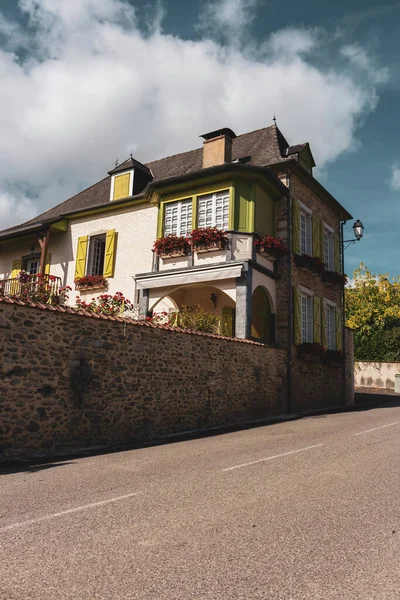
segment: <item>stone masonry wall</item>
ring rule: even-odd
[[[284,405],[286,362],[285,351],[250,342],[212,336],[191,334],[113,319],[83,316],[66,309],[56,310],[28,306],[2,300],[0,306],[0,459],[31,456],[36,453],[53,454],[59,449],[102,444],[113,444],[142,441],[177,432],[245,421],[281,412]]]

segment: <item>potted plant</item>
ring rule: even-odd
[[[107,279],[102,275],[87,275],[82,277],[76,278],[74,280],[76,290],[85,290],[102,289],[107,287]]]
[[[283,255],[288,253],[288,249],[286,247],[282,238],[275,238],[270,235],[257,238],[254,242],[256,248],[256,252],[268,255],[274,258],[278,258]]]
[[[193,230],[190,237],[192,245],[196,252],[199,253],[208,252],[218,250],[222,250],[226,248],[228,244],[228,237],[226,232],[215,227],[207,227],[205,228],[198,228]]]
[[[158,256],[162,258],[171,258],[184,256],[188,254],[190,248],[189,241],[187,237],[170,234],[170,235],[163,237],[158,238],[153,245],[153,250],[156,254]]]

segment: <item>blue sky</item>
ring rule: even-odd
[[[0,228],[22,222],[102,178],[117,158],[123,160],[131,151],[138,160],[146,161],[200,146],[198,134],[222,126],[231,127],[237,134],[270,125],[275,111],[280,128],[291,144],[309,141],[318,165],[316,176],[365,227],[364,239],[346,250],[346,272],[351,273],[361,260],[374,272],[388,272],[393,276],[399,274],[397,232],[400,225],[400,145],[399,141],[400,69],[398,62],[400,2],[337,1],[332,3],[311,0],[278,2],[274,0],[166,0],[162,2],[109,0],[0,0]],[[350,223],[346,228],[348,238],[352,235]]]

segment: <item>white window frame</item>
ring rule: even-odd
[[[325,331],[325,335],[327,347],[328,350],[336,350],[336,310],[337,308],[335,303],[324,298],[323,305],[324,311]],[[329,309],[330,318],[328,320],[327,309]]]
[[[197,197],[198,204],[197,213],[197,223],[199,228],[210,227],[217,227],[224,230],[229,229],[230,209],[230,189],[220,191],[210,194],[205,194]],[[211,219],[208,219],[207,214],[207,208],[205,212],[204,221],[200,218],[201,202],[206,200],[211,202]],[[217,222],[218,200],[222,200],[222,223]],[[226,210],[226,219],[224,219],[224,214]]]
[[[163,235],[166,236],[172,234],[176,235],[179,237],[183,236],[185,237],[189,235],[193,228],[193,198],[187,198],[185,199],[169,202],[164,203],[163,228]],[[166,229],[167,210],[172,208],[177,207],[177,217],[175,231],[173,227]],[[182,208],[185,206],[187,209],[187,213],[190,213],[190,224],[189,221],[189,217],[186,217],[187,226],[183,228],[184,224],[183,217],[183,213]]]
[[[309,289],[305,287],[300,285],[298,286],[300,305],[301,321],[300,325],[301,329],[301,343],[312,343],[314,339],[314,314],[313,299],[314,293]],[[305,309],[305,320],[304,317],[304,307]]]
[[[301,254],[304,254],[312,256],[312,210],[311,210],[301,202],[299,202],[300,236],[300,248]],[[303,219],[305,224],[304,231],[304,235],[303,237],[302,223]]]
[[[26,267],[26,272],[32,275],[35,275],[39,273],[40,269],[40,257],[36,258],[32,258],[27,260]],[[31,273],[31,266],[33,263],[37,263],[37,270],[33,273]]]
[[[131,170],[123,171],[116,173],[111,177],[110,196],[110,201],[116,202],[113,200],[114,194],[115,178],[121,175],[125,175],[129,173],[130,173],[130,175],[129,196],[133,195],[134,173],[134,169]]]
[[[326,265],[329,272],[334,270],[334,229],[324,222],[323,223],[323,250],[324,262]],[[328,239],[328,257],[325,256],[325,235]]]
[[[103,275],[104,269],[105,254],[106,236],[106,232],[101,232],[103,233],[95,234],[89,236],[88,245],[88,255],[86,267],[86,275]],[[104,246],[103,262],[103,266],[99,273],[93,273],[93,266],[95,247],[95,243],[96,241],[103,244]]]

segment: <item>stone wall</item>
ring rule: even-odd
[[[112,319],[84,316],[67,309],[38,308],[3,300],[0,304],[0,329],[2,342],[0,348],[0,457],[7,458],[32,456],[36,453],[54,454],[57,449],[141,441],[177,432],[251,420],[281,412],[286,385],[282,376],[285,372],[285,351],[267,347],[256,343],[219,337],[178,332],[170,329]]]
[[[354,372],[355,386],[361,388],[363,387],[381,389],[394,390],[395,386],[395,375],[400,373],[400,363],[376,362],[356,362],[354,366]]]

